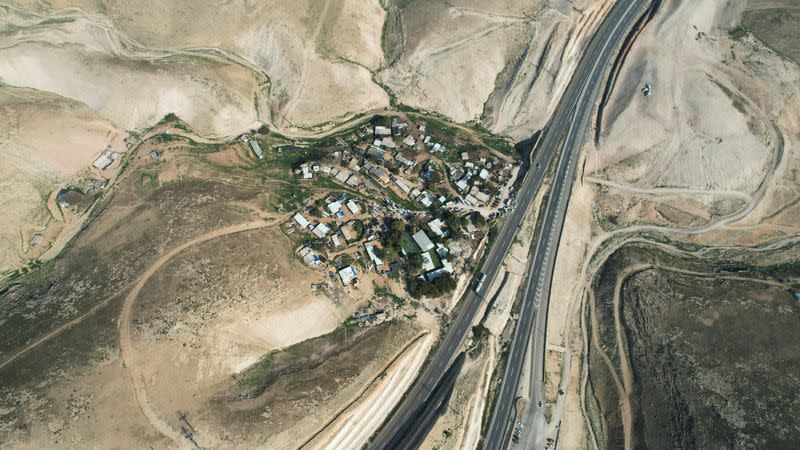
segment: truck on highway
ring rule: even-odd
[[[482,288],[487,276],[484,272],[479,272],[475,286],[474,291],[480,295],[480,291]]]

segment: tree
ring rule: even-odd
[[[410,294],[415,298],[428,297],[439,297],[455,289],[457,283],[453,276],[449,274],[430,281],[421,280],[417,277],[411,277],[407,279],[407,288]]]
[[[421,254],[413,254],[408,256],[407,263],[408,270],[414,272],[418,272],[422,269],[423,265],[423,259]]]
[[[479,227],[482,227],[486,225],[486,221],[484,217],[478,212],[474,212],[471,216],[471,219],[472,223]]]

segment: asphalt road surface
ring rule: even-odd
[[[615,40],[594,38],[589,49],[580,63],[558,106],[531,164],[517,193],[517,208],[510,214],[497,235],[483,265],[483,272],[487,275],[480,292],[469,291],[459,305],[442,340],[412,386],[383,426],[368,442],[367,448],[380,449],[388,448],[393,438],[411,418],[436,386],[466,337],[476,316],[482,305],[486,291],[492,285],[500,270],[502,261],[508,253],[517,231],[524,219],[528,209],[541,186],[544,173],[557,151],[564,131],[574,121],[572,116],[579,99],[584,97],[585,87],[591,84],[596,88],[603,72],[595,76],[598,80],[588,84],[590,74],[595,74],[597,66],[604,68],[610,57],[605,58],[602,64],[594,64],[599,61],[598,41],[608,42],[611,47],[622,38],[618,36]],[[610,21],[606,18],[597,35],[602,36],[603,29],[608,34]],[[608,18],[619,18],[620,4],[612,10]],[[623,0],[620,5],[641,4],[644,0]],[[526,349],[516,351],[513,357],[520,359]],[[561,172],[555,181],[560,184],[566,174]],[[532,315],[530,302],[525,302],[529,305],[525,314]],[[593,48],[595,58],[589,57]],[[498,404],[502,407],[511,405],[509,400],[507,405]],[[570,173],[574,174],[574,164]],[[520,339],[515,337],[515,344]],[[623,35],[621,31],[615,35]]]
[[[551,122],[546,135],[541,143],[541,149],[551,154],[564,143],[545,210],[541,231],[537,238],[536,248],[529,268],[518,322],[513,339],[501,388],[490,426],[484,441],[486,449],[508,449],[516,416],[513,408],[523,364],[529,343],[533,344],[531,355],[532,397],[528,403],[536,407],[543,398],[541,388],[543,380],[546,320],[556,255],[567,209],[569,197],[574,182],[579,154],[589,117],[594,108],[595,99],[604,74],[611,62],[616,48],[622,42],[627,31],[641,12],[646,0],[619,0],[595,33],[580,62]]]

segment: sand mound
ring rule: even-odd
[[[777,149],[779,139],[772,125],[784,96],[773,88],[777,79],[787,82],[796,76],[760,45],[754,42],[736,41],[726,32],[732,18],[730,5],[708,0],[696,5],[685,3],[675,8],[664,8],[640,37],[629,57],[606,113],[597,168],[608,177],[646,187],[669,186],[703,189],[726,189],[753,192],[761,182]],[[654,93],[647,98],[638,90],[646,83],[652,84]],[[667,40],[675,45],[662,45]]]

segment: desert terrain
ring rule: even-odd
[[[544,128],[594,28],[614,3],[608,0],[398,1],[205,2],[130,0],[13,0],[0,3],[0,205],[4,211],[0,232],[0,443],[9,448],[76,447],[175,447],[359,448],[382,423],[423,365],[471,280],[503,209],[520,162],[511,145]],[[796,421],[799,405],[785,394],[797,391],[800,364],[789,343],[796,341],[800,271],[796,261],[800,210],[800,53],[800,10],[792,0],[663,0],[628,50],[587,135],[559,249],[548,317],[545,386],[545,432],[563,448],[793,448],[800,439]],[[423,442],[423,448],[478,448],[497,393],[540,206],[541,192],[503,265],[507,275],[490,287],[487,305],[464,346],[465,361],[447,405]],[[491,177],[463,193],[456,183],[476,163]],[[383,172],[362,170],[371,150],[396,165]],[[436,200],[466,198],[466,193],[496,197],[496,202]],[[378,215],[420,214],[413,220],[374,221]],[[345,281],[342,270],[358,268],[358,284]],[[337,228],[356,234],[342,249]],[[114,156],[107,167],[97,167],[105,150]],[[380,127],[392,134],[376,150]],[[449,263],[457,272],[433,283]],[[436,238],[434,220],[452,234]],[[347,210],[346,200],[355,200],[364,211]],[[413,237],[433,238],[430,251]],[[408,126],[400,134],[392,118]]]
[[[782,35],[766,18],[786,14],[785,28],[794,8],[781,2],[702,2],[665,2],[636,39],[595,126],[595,139],[584,146],[584,170],[572,196],[567,227],[570,237],[561,242],[554,295],[565,297],[564,306],[551,306],[547,344],[570,349],[564,355],[549,351],[547,373],[567,392],[563,399],[550,390],[555,406],[552,421],[560,424],[560,442],[578,448],[748,448],[755,446],[790,449],[798,439],[793,419],[770,413],[778,402],[786,412],[796,408],[777,393],[796,383],[797,360],[769,342],[798,335],[791,321],[800,274],[796,265],[798,111],[796,101],[800,72],[785,45],[796,30]],[[762,391],[763,375],[777,391]],[[647,83],[653,88],[650,97],[639,91]]]

